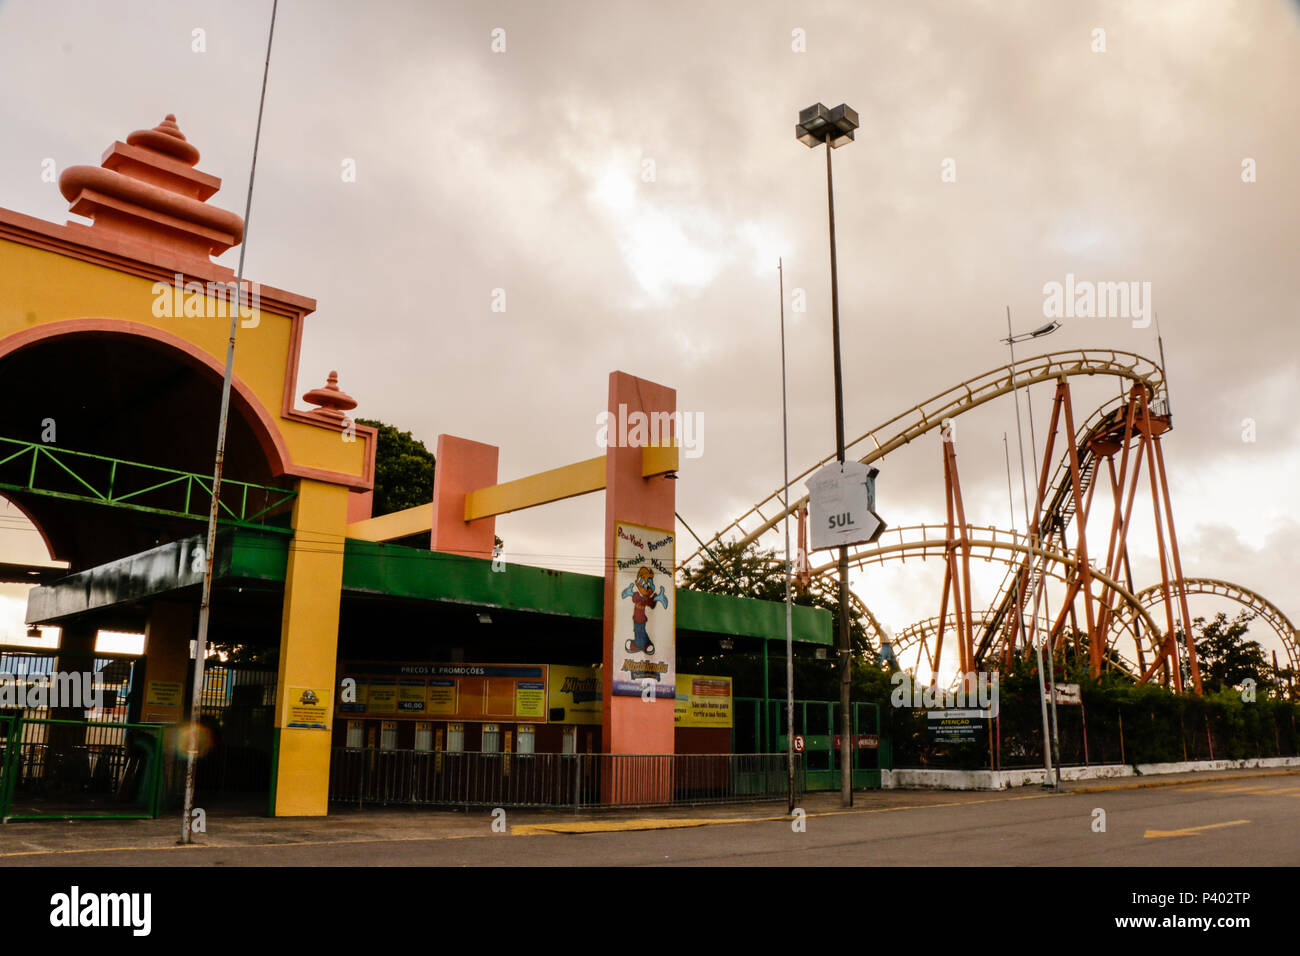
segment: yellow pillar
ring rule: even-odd
[[[348,488],[302,478],[293,510],[294,538],[290,546],[285,583],[276,710],[277,755],[273,796],[273,816],[323,816],[327,814],[331,731],[335,683],[344,535],[347,522]]]

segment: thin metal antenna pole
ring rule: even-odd
[[[792,626],[792,575],[789,522],[788,414],[784,315],[783,262],[778,258],[780,309],[783,435],[783,490],[785,554],[786,651],[787,717],[788,812],[793,813],[795,806],[795,772],[793,742],[794,684]]]
[[[1054,666],[1054,648],[1049,645],[1047,657],[1048,677],[1052,691],[1049,699],[1056,783],[1059,789],[1060,779],[1060,760],[1059,727],[1055,687]],[[1034,468],[1036,493],[1035,506],[1035,520],[1039,518],[1037,497],[1038,481],[1038,468],[1034,422],[1032,410],[1032,395],[1026,386],[1026,401],[1031,441],[1031,463]],[[1046,577],[1044,572],[1041,587],[1036,586],[1034,590],[1033,617],[1031,624],[1036,634],[1039,622],[1040,598],[1045,599]],[[1034,539],[1036,543],[1041,543],[1041,534],[1036,532]],[[1050,608],[1043,608],[1043,614],[1050,614]],[[1067,436],[1068,441],[1074,442],[1073,436]],[[1009,305],[1008,307],[1008,324],[1010,325]],[[1043,564],[1045,573],[1046,565],[1045,558]],[[1046,640],[1052,639],[1050,632]]]
[[[204,556],[204,572],[195,653],[188,738],[181,843],[188,844],[192,839],[192,823],[199,730],[206,650],[209,627],[214,555],[232,382],[235,341],[243,303],[243,277],[248,240],[252,198],[278,0],[273,0],[259,104],[244,217],[244,230],[240,249],[223,381],[209,518]]]
[[[1003,438],[1004,442],[1004,456],[1006,463],[1006,472],[1007,476],[1010,525],[1012,532],[1016,531],[1011,476],[1009,461],[1009,450],[1007,434],[1004,432]]]
[[[1164,381],[1165,399],[1165,411],[1172,421],[1172,409],[1170,395],[1170,387],[1169,378],[1163,345],[1163,340],[1159,326],[1158,313],[1155,313],[1155,319],[1157,330],[1157,337],[1160,360],[1160,364],[1162,375]]]
[[[1016,529],[1011,476],[1009,460],[1009,448],[1007,435],[1004,431],[1003,439],[1004,443],[1004,456],[1006,464],[1010,526],[1013,537]],[[1017,570],[1014,581],[1013,590],[1014,599],[1017,607],[1021,607],[1020,592],[1021,584],[1020,575]],[[1010,646],[1009,654],[1014,654],[1015,650],[1014,643],[1014,634],[1008,627]]]
[[[1011,377],[1016,411],[1020,467],[1027,532],[1030,536],[1030,567],[1032,568],[1037,556],[1037,535],[1030,520],[1024,464],[1023,442],[1014,353],[1014,337],[1012,332],[1009,305],[1007,311],[1008,336],[1006,340],[1010,350]],[[1045,786],[1054,786],[1053,766],[1047,707],[1047,693],[1045,689],[1042,650],[1035,631],[1031,637],[1037,658],[1044,748]],[[1024,621],[1024,611],[1022,605],[1020,609],[1022,634],[1031,635]],[[1034,588],[1035,604],[1033,610],[1036,626],[1038,589]]]

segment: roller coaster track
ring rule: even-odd
[[[899,657],[905,652],[912,649],[920,642],[928,655],[928,649],[938,630],[940,619],[937,615],[913,623],[895,634],[892,645],[895,655]],[[990,612],[984,611],[974,614],[975,627],[985,627]],[[945,629],[955,632],[957,627],[956,615],[949,613],[944,617]],[[1052,621],[1045,616],[1039,616],[1038,628],[1039,632],[1046,633],[1050,629]],[[919,667],[920,657],[918,653],[917,663]]]
[[[1187,594],[1208,594],[1232,600],[1259,614],[1279,638],[1284,646],[1292,671],[1300,671],[1300,632],[1295,625],[1277,606],[1249,588],[1222,580],[1209,578],[1183,578],[1183,585]],[[1143,589],[1135,595],[1137,605],[1144,608],[1157,605],[1163,600],[1161,586],[1157,584]],[[1113,640],[1123,628],[1132,629],[1134,606],[1127,603],[1117,613]],[[1150,642],[1151,651],[1157,652],[1162,638],[1152,634]]]
[[[850,567],[860,568],[869,564],[882,564],[887,560],[906,561],[908,557],[924,561],[931,558],[942,561],[949,546],[946,524],[921,524],[887,529],[875,543],[849,550]],[[995,560],[1021,567],[1031,553],[1029,536],[1020,533],[992,527],[984,528],[966,525],[972,559]],[[1127,588],[1094,568],[1090,575],[1090,581],[1113,589],[1121,600],[1152,634],[1161,634],[1147,610]],[[1040,549],[1039,553],[1046,563],[1073,570],[1078,566],[1077,554]],[[812,575],[825,575],[835,570],[836,562],[828,562],[811,568]],[[868,618],[868,629],[879,641],[886,636],[873,616]],[[1067,580],[1064,573],[1045,569],[1045,574],[1063,582]],[[850,591],[851,597],[860,610],[866,605]]]
[[[920,642],[927,652],[931,642],[937,633],[939,618],[935,616],[914,623],[895,635],[893,646],[896,656],[901,657],[903,652],[909,650]],[[1108,666],[1119,670],[1136,680],[1140,671],[1134,662],[1126,658],[1115,649],[1111,649],[1105,661]],[[1040,616],[1038,630],[1043,633],[1049,632],[1053,622],[1049,618]],[[945,629],[950,630],[956,627],[955,615],[950,614],[945,617]],[[986,622],[989,612],[985,611],[976,614],[977,626]],[[918,653],[917,661],[919,666],[920,657]]]
[[[998,367],[954,386],[902,412],[846,444],[846,458],[856,456],[862,463],[871,463],[958,416],[1020,388],[1065,377],[1107,375],[1144,385],[1151,399],[1164,390],[1163,370],[1154,362],[1135,353],[1108,349],[1083,349],[1048,353],[1017,363],[1013,381],[1011,365]],[[708,546],[733,538],[747,545],[774,527],[787,515],[806,505],[807,495],[803,495],[786,509],[783,504],[784,488],[779,488],[710,538]],[[836,458],[832,454],[793,478],[792,486],[803,481]],[[679,568],[705,558],[705,548],[699,548],[680,563]]]

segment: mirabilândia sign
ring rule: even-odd
[[[809,516],[811,548],[817,550],[872,542],[876,540],[887,525],[875,511],[875,493],[874,482],[879,470],[856,461],[828,463],[805,482],[809,492]]]

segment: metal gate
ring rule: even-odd
[[[4,747],[0,771],[0,821],[50,819],[132,819],[157,817],[161,790],[164,728],[159,725],[17,717],[3,718]]]

